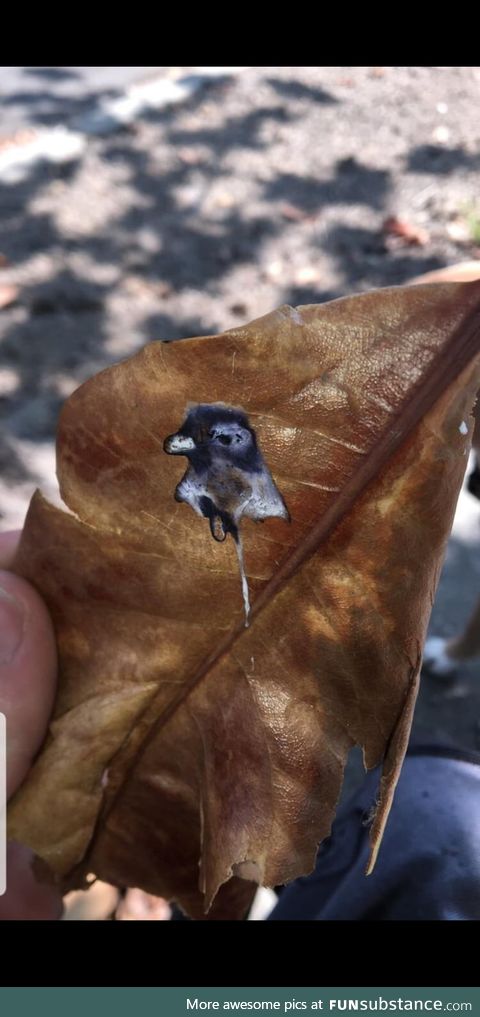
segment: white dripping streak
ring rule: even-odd
[[[250,610],[250,608],[248,581],[246,576],[242,540],[239,532],[235,541],[235,543],[241,579],[243,600],[245,613],[245,627],[249,627],[249,621],[248,621]]]

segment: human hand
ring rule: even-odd
[[[13,560],[20,532],[0,534],[0,711],[6,715],[7,747],[7,797],[11,796],[22,783],[45,736],[54,699],[57,672],[55,640],[51,621],[44,603],[34,589],[24,580],[7,571]],[[11,843],[7,849],[7,891],[0,899],[0,920],[34,920],[57,919],[62,915],[62,897],[55,888],[36,882],[31,868],[32,852],[22,845]]]

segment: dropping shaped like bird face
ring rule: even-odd
[[[230,532],[237,545],[237,553],[241,548],[239,525],[243,515],[259,522],[271,517],[278,517],[291,521],[287,507],[259,450],[255,433],[243,410],[220,404],[200,404],[190,408],[180,430],[164,439],[164,451],[172,455],[186,455],[190,465],[174,492],[176,500],[190,505],[196,512],[209,520],[211,533],[215,540],[223,541]],[[248,618],[248,591],[245,580],[242,586],[246,613]]]

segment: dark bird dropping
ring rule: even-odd
[[[290,519],[284,499],[278,490],[260,452],[255,434],[244,411],[221,404],[199,404],[190,408],[180,429],[165,439],[164,450],[169,454],[186,456],[190,463],[174,494],[176,501],[186,502],[198,513],[209,520],[211,534],[216,541],[223,541],[230,532],[235,542],[241,573],[246,619],[248,625],[249,601],[239,526],[243,515],[259,522],[273,516]]]

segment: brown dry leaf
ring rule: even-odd
[[[11,284],[0,284],[0,310],[10,306],[17,301],[19,291],[18,286]]]
[[[391,238],[396,241],[399,245],[414,246],[425,246],[429,241],[429,235],[427,231],[420,226],[398,218],[397,216],[391,216],[384,220],[382,228],[386,237]]]
[[[295,222],[314,221],[317,217],[317,215],[313,214],[290,202],[285,201],[280,203],[279,210],[280,214],[286,219]]]
[[[176,343],[153,342],[133,358],[99,374],[70,396],[59,424],[58,471],[62,496],[74,515],[50,506],[38,492],[32,500],[15,568],[39,587],[52,613],[58,637],[61,681],[48,740],[10,810],[11,835],[31,845],[59,876],[65,889],[83,886],[86,874],[179,902],[194,917],[220,918],[244,916],[257,881],[272,886],[312,870],[318,844],[329,832],[350,747],[361,743],[367,768],[384,761],[379,804],[371,832],[373,861],[382,835],[407,742],[417,689],[423,641],[473,429],[469,414],[480,378],[480,283],[395,288],[295,310],[287,306],[226,334]],[[253,605],[250,628],[245,627],[234,540],[212,541],[206,520],[172,498],[186,461],[164,455],[163,440],[180,426],[191,403],[224,403],[243,408],[256,431],[262,453],[292,518],[242,523],[245,559]]]

